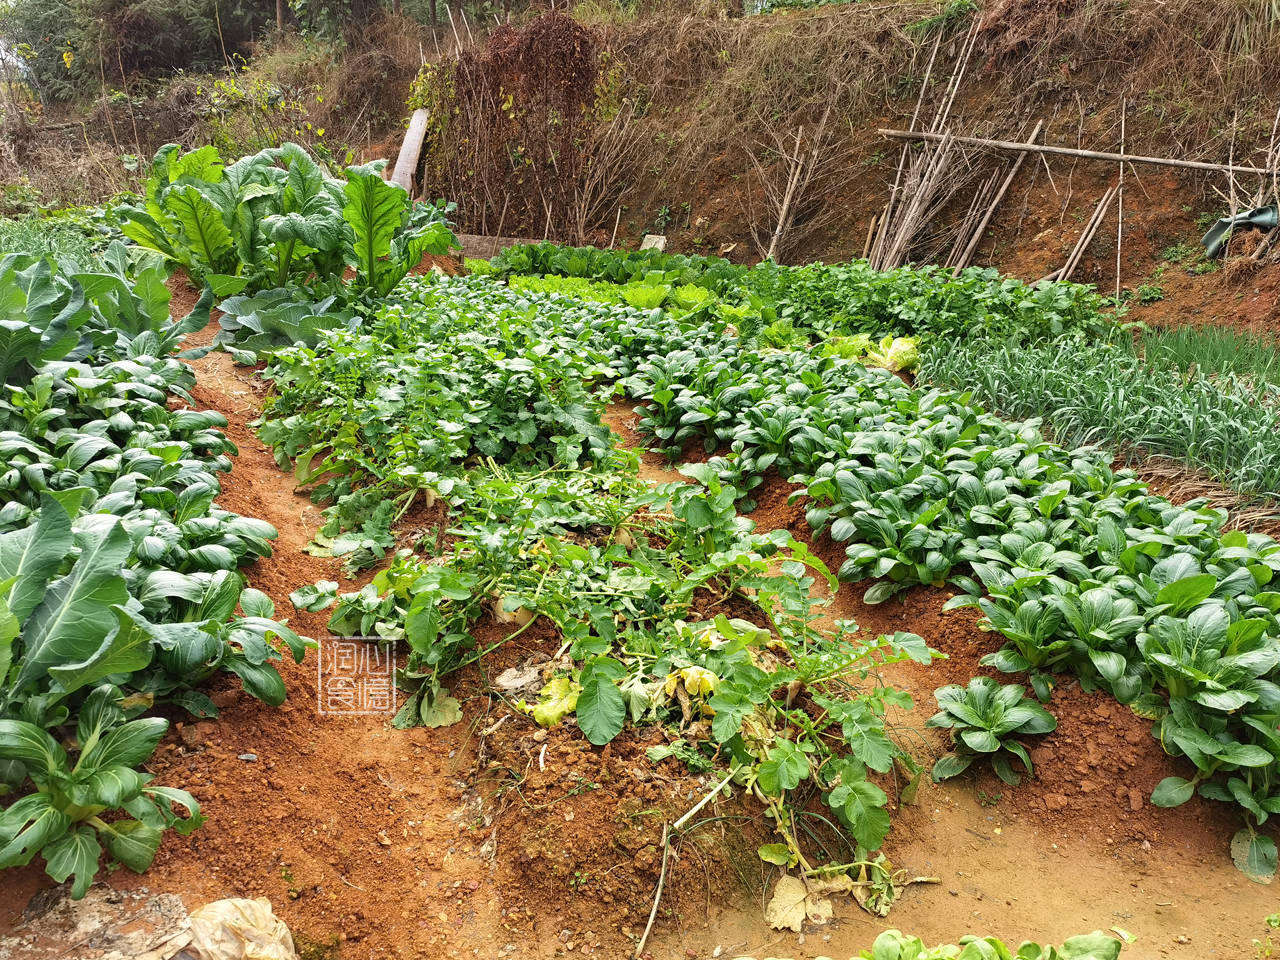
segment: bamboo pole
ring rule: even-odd
[[[933,194],[935,183],[950,169],[952,137],[948,134],[944,136],[940,147],[927,159],[911,193],[910,204],[897,216],[896,231],[888,245],[882,252],[880,262],[874,265],[879,269],[891,269],[900,265],[914,234],[915,225]]]
[[[1111,204],[1118,194],[1118,187],[1113,186],[1107,190],[1095,210],[1091,223],[1086,228],[1062,271],[1060,279],[1069,280],[1076,270],[1085,253],[1105,220]]]
[[[955,271],[957,276],[961,270],[968,265],[980,242],[996,210],[1002,202],[1027,155],[1028,151],[1023,151],[1018,154],[1013,166],[967,246],[956,262]],[[1039,118],[1029,138],[1032,143],[1036,141],[1043,127],[1044,120]]]
[[[1119,178],[1117,191],[1118,205],[1117,228],[1117,239],[1115,265],[1115,300],[1119,303],[1121,291],[1121,272],[1122,262],[1125,164],[1122,159],[1119,165]],[[1124,156],[1126,144],[1126,115],[1127,97],[1121,103],[1121,125],[1120,154]]]
[[[998,170],[980,184],[973,192],[971,201],[965,214],[955,232],[946,261],[942,264],[943,268],[955,268],[964,252],[969,246],[979,223],[990,206],[993,194],[997,191],[997,182],[999,175]]]
[[[1106,190],[1085,225],[1078,240],[1071,250],[1063,266],[1042,277],[1042,281],[1055,279],[1068,280],[1075,270],[1085,251],[1095,235],[1105,217],[1106,212],[1115,196],[1117,188],[1113,186]]]
[[[862,253],[862,259],[867,259],[869,255],[878,220],[879,220],[879,214],[873,214],[868,226],[867,234]]]
[[[877,262],[884,241],[883,230],[887,227],[899,192],[908,154],[908,148],[904,146],[900,154],[894,181],[889,197],[879,221],[881,232],[875,235],[868,254],[873,264]],[[924,97],[927,90],[943,33],[940,30],[933,47],[909,125],[910,130],[914,132]]]
[[[948,137],[957,144],[1012,151],[1027,151],[1032,153],[1067,156],[1115,162],[1142,163],[1215,172],[1240,173],[1270,176],[1276,175],[1277,169],[1174,159],[1136,155],[1130,155],[1021,142],[1006,141],[918,131],[909,131],[881,128],[877,132],[886,137],[901,139],[915,139],[939,142]]]

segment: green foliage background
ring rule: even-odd
[[[223,65],[225,56],[246,52],[250,41],[275,22],[274,0],[14,0],[0,6],[0,35],[28,67],[27,79],[42,101],[68,101],[105,83],[118,85],[122,74],[126,77],[180,71],[198,71]],[[63,58],[68,51],[73,56],[69,64]]]

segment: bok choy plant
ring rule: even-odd
[[[1017,785],[1022,779],[1012,766],[1012,759],[1020,760],[1027,775],[1034,773],[1030,757],[1024,745],[1014,738],[1048,733],[1056,729],[1056,721],[1043,706],[1023,695],[1026,688],[1015,684],[1001,685],[989,677],[976,677],[965,687],[950,685],[938,689],[934,695],[941,710],[927,721],[926,726],[950,729],[954,748],[935,763],[932,772],[935,780],[949,779],[963,772],[977,759],[988,758],[996,774],[1006,783]]]
[[[163,269],[152,256],[134,257],[114,243],[94,272],[17,255],[0,260],[0,299],[12,312],[0,340],[0,364],[6,369],[6,390],[0,404],[0,634],[0,867],[24,865],[41,855],[54,880],[73,878],[73,896],[84,895],[104,853],[138,871],[150,864],[165,828],[194,829],[201,821],[197,802],[182,790],[159,786],[139,770],[167,729],[167,720],[140,716],[157,703],[171,703],[199,716],[216,716],[216,706],[197,687],[219,670],[234,673],[249,694],[278,705],[286,693],[274,663],[287,652],[300,661],[308,642],[275,618],[270,599],[245,585],[238,566],[269,554],[274,527],[213,506],[234,447],[220,430],[227,421],[218,413],[169,406],[170,398],[187,401],[193,371],[169,355],[185,333],[208,324],[211,290],[185,320],[170,321]]]
[[[445,205],[413,203],[404,189],[381,179],[382,162],[347,168],[342,178],[333,177],[300,146],[289,143],[226,164],[211,145],[185,153],[175,144],[164,145],[155,155],[145,189],[145,204],[118,207],[124,234],[141,247],[155,251],[199,281],[209,280],[220,295],[301,285],[349,297],[377,298],[384,295],[428,253],[442,255],[457,243],[445,220]],[[341,282],[346,267],[356,270],[355,282],[349,287]]]

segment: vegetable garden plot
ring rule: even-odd
[[[1095,455],[1047,445],[1032,426],[1010,425],[973,408],[967,397],[913,388],[865,364],[906,362],[914,345],[865,320],[831,317],[816,324],[800,319],[806,298],[844,297],[871,280],[856,267],[780,272],[718,291],[651,271],[622,285],[550,278],[409,281],[373,317],[340,294],[313,304],[296,291],[270,291],[230,302],[222,339],[271,357],[266,374],[274,389],[257,426],[279,461],[329,506],[311,551],[345,561],[349,574],[389,561],[365,589],[343,594],[332,580],[298,587],[293,601],[306,612],[332,608],[331,628],[404,640],[410,655],[402,675],[410,693],[396,726],[450,724],[462,714],[455,699],[457,672],[534,627],[560,648],[543,677],[512,706],[549,728],[573,721],[592,745],[613,742],[628,725],[679,724],[682,738],[651,756],[712,770],[713,798],[724,781],[767,812],[777,835],[762,845],[758,857],[803,877],[802,915],[822,912],[820,890],[850,891],[872,913],[884,913],[899,894],[906,877],[877,852],[890,828],[889,810],[916,788],[921,771],[885,716],[911,702],[879,675],[893,661],[929,662],[932,652],[911,632],[876,637],[847,622],[819,629],[835,579],[804,544],[783,531],[758,532],[740,511],[771,470],[805,485],[810,524],[850,545],[841,580],[878,579],[869,600],[882,600],[912,584],[952,582],[1013,645],[992,662],[1026,674],[1041,695],[1064,666],[1152,715],[1171,746],[1202,768],[1196,780],[1162,783],[1156,802],[1200,793],[1235,800],[1252,817],[1237,839],[1238,860],[1261,876],[1274,849],[1264,832],[1275,756],[1268,738],[1275,609],[1268,591],[1276,544],[1220,531],[1222,517],[1205,509],[1174,508]],[[235,567],[268,552],[266,526],[212,507],[230,450],[217,415],[168,410],[165,396],[190,388],[190,371],[168,356],[186,331],[203,324],[212,295],[181,325],[161,320],[163,271],[146,256],[133,265],[114,247],[101,272],[78,274],[75,287],[25,259],[0,265],[5,282],[36,289],[9,365],[12,403],[3,410],[27,434],[11,500],[0,514],[30,539],[44,528],[53,543],[65,513],[80,546],[64,578],[98,583],[86,553],[114,560],[119,552],[124,594],[111,585],[94,602],[132,616],[129,639],[150,658],[68,692],[56,666],[27,642],[38,633],[23,621],[14,676],[51,679],[20,707],[20,721],[67,735],[79,709],[77,769],[45,776],[39,762],[63,763],[54,740],[42,740],[0,836],[8,851],[31,852],[56,817],[11,829],[37,803],[26,798],[72,796],[65,841],[49,836],[51,873],[77,873],[77,890],[91,875],[96,830],[116,858],[141,866],[184,797],[127,770],[146,758],[138,751],[95,751],[96,725],[130,730],[149,754],[163,723],[129,728],[132,711],[162,699],[201,712],[213,703],[190,688],[221,667],[269,703],[284,694],[270,660],[305,646]],[[992,756],[1000,774],[1016,775],[1001,747],[1030,767],[1011,734],[1037,734],[1053,725],[1018,686],[975,685],[942,698],[958,732],[954,765]],[[640,427],[674,457],[699,444],[709,458],[683,469],[688,481],[650,489],[637,480],[634,455],[616,449],[603,408],[621,391],[642,403]],[[955,295],[974,324],[1034,314],[1026,288],[1000,292],[979,275],[957,283],[904,272],[893,283],[921,283],[920,304]],[[1181,688],[1164,656],[1180,628],[1223,648],[1239,673],[1204,676],[1218,656],[1191,663]],[[125,780],[115,799],[140,826],[89,815],[77,820],[89,787]],[[406,540],[395,529],[416,505],[444,500],[449,521]],[[795,914],[781,884],[770,914]],[[1010,328],[1011,337],[1032,336],[1039,320]],[[765,283],[790,292],[762,302]],[[116,652],[119,630],[100,639]]]
[[[674,484],[649,492],[634,479],[634,462],[614,450],[599,415],[604,399],[583,384],[616,376],[621,357],[609,341],[648,314],[621,315],[607,307],[541,298],[542,311],[492,283],[421,283],[420,295],[437,309],[393,308],[362,334],[329,333],[317,349],[283,350],[265,373],[281,390],[265,411],[261,434],[299,462],[299,478],[323,477],[320,496],[337,496],[333,548],[385,534],[396,510],[424,491],[451,499],[452,548],[436,561],[402,553],[362,591],[340,597],[329,627],[338,632],[403,637],[412,651],[403,677],[414,689],[396,724],[451,722],[459,712],[441,685],[447,675],[485,652],[473,650],[471,626],[484,612],[545,617],[558,628],[574,671],[550,682],[525,709],[546,726],[572,712],[591,743],[606,744],[629,722],[651,722],[676,710],[724,746],[740,779],[750,778],[779,818],[788,794],[821,768],[828,802],[866,852],[877,850],[888,830],[887,797],[867,772],[888,773],[897,761],[912,778],[915,762],[883,733],[884,705],[904,698],[868,679],[879,665],[908,656],[928,661],[929,654],[918,637],[864,638],[817,632],[810,577],[831,574],[785,531],[756,536],[734,508],[738,493],[703,470],[698,484]],[[895,894],[891,874],[876,859],[851,851],[885,907]],[[342,447],[325,441],[329,417],[347,422],[358,409],[371,429]],[[805,853],[785,825],[772,857],[803,864]],[[294,597],[309,610],[331,603],[337,584],[323,584]],[[798,721],[809,730],[803,741],[774,734]],[[461,468],[474,449],[484,457],[472,470]],[[636,336],[656,339],[663,331],[640,325]]]
[[[0,359],[8,394],[0,403],[0,443],[7,465],[0,479],[0,672],[7,680],[0,701],[0,794],[18,794],[0,815],[0,867],[22,866],[40,855],[54,880],[73,879],[73,896],[84,896],[104,854],[139,872],[148,867],[168,826],[186,832],[202,823],[199,806],[189,792],[156,784],[140,769],[167,730],[168,720],[144,715],[156,704],[173,704],[199,716],[217,715],[216,707],[198,688],[219,670],[237,674],[246,692],[275,705],[285,699],[285,686],[273,664],[284,647],[301,662],[307,642],[279,621],[269,598],[245,585],[236,567],[269,554],[274,527],[212,506],[233,448],[219,429],[227,423],[220,414],[167,407],[169,396],[185,399],[194,379],[188,367],[168,355],[185,334],[209,322],[209,294],[185,320],[170,322],[163,268],[148,260],[135,269],[118,243],[105,255],[102,272],[65,273],[44,259],[12,254],[0,262],[6,317],[0,321]]]
[[[1068,350],[1053,342],[1023,345],[999,340],[975,339],[957,343],[934,342],[923,350],[923,375],[934,382],[970,390],[978,401],[1012,416],[1038,417],[1047,420],[1055,436],[1065,443],[1092,444],[1171,457],[1203,471],[1248,497],[1273,501],[1280,490],[1280,443],[1277,439],[1276,387],[1260,379],[1203,366],[1190,370],[1179,369],[1176,358],[1157,345],[1142,357],[1127,343],[1075,344]]]
[[[599,290],[601,280],[623,285],[622,294],[639,286],[671,285],[679,289],[698,286],[725,308],[716,310],[722,320],[752,329],[777,324],[825,337],[835,334],[926,334],[955,338],[974,333],[1020,342],[1067,335],[1091,339],[1112,337],[1118,328],[1103,314],[1103,301],[1091,287],[1067,283],[1029,285],[986,268],[967,268],[959,274],[929,266],[877,271],[864,261],[829,265],[818,263],[794,268],[767,262],[749,268],[715,257],[660,253],[653,250],[631,252],[541,244],[510,247],[500,253],[484,271],[524,284],[523,275],[568,278],[573,285],[566,292]]]
[[[1238,803],[1248,818],[1234,845],[1238,864],[1263,878],[1273,868],[1274,844],[1261,829],[1276,806],[1276,594],[1265,588],[1280,565],[1280,547],[1264,536],[1220,532],[1225,515],[1194,504],[1176,508],[1090,450],[1068,451],[1046,442],[1032,425],[1007,424],[970,406],[964,396],[909,388],[893,377],[835,357],[748,349],[708,323],[507,290],[482,280],[412,282],[374,328],[358,335],[330,334],[319,350],[283,351],[267,374],[284,388],[263,429],[283,456],[302,457],[303,475],[326,473],[322,495],[341,494],[352,483],[382,483],[406,497],[423,488],[467,504],[478,484],[459,464],[476,449],[533,467],[606,467],[609,447],[596,426],[602,391],[583,395],[582,384],[617,382],[644,405],[640,427],[675,450],[700,438],[708,451],[729,448],[691,473],[704,489],[690,503],[719,505],[697,518],[694,530],[710,527],[772,467],[806,486],[812,526],[851,544],[840,577],[846,580],[880,579],[867,600],[883,600],[910,584],[952,582],[1010,642],[992,665],[1027,674],[1042,697],[1054,672],[1069,670],[1152,717],[1165,748],[1197,765],[1195,779],[1169,778],[1152,798],[1159,805],[1182,802],[1193,792]],[[465,533],[448,563],[416,578],[411,568],[342,603],[339,616],[405,617],[407,634],[418,593],[424,655],[461,643],[478,599],[465,579],[441,589],[448,576],[483,567],[486,548],[519,570],[502,606],[548,617],[564,633],[575,662],[542,711],[570,713],[574,683],[592,686],[584,706],[599,740],[633,719],[677,709],[673,691],[707,695],[713,723],[707,743],[734,752],[746,721],[765,702],[712,655],[763,646],[725,631],[687,649],[688,665],[657,660],[676,680],[659,692],[624,635],[630,621],[608,606],[601,612],[538,591],[537,584],[565,584],[598,565],[635,565],[607,544],[579,544],[567,553],[527,518],[486,508],[496,522],[516,518],[528,539],[505,546],[482,526]],[[756,782],[783,795],[814,775],[830,786],[833,805],[844,803],[837,789],[865,770],[835,771],[777,727],[753,752]],[[866,715],[845,725],[839,706],[819,693],[789,724],[842,724],[846,742],[863,768],[887,770],[894,755],[870,751]],[[389,398],[368,412],[373,444],[354,434],[341,451],[323,444],[325,418],[345,419],[372,396]],[[430,471],[395,478],[405,449],[431,451]],[[454,361],[449,377],[477,377],[488,386],[455,395],[442,373]],[[845,810],[854,835],[873,808],[858,804]],[[708,548],[732,555],[754,549],[709,536]],[[339,398],[306,389],[348,375]],[[422,677],[432,704],[442,675],[435,662]],[[609,725],[595,723],[602,696],[613,702]],[[757,612],[753,627],[781,633]],[[788,651],[785,671],[800,667],[795,649]],[[690,688],[688,667],[706,670]],[[613,660],[604,676],[587,667]]]

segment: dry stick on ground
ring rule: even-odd
[[[940,133],[948,120],[957,95],[968,67],[977,36],[980,23],[976,18],[966,38],[957,69],[950,79],[948,90],[944,92],[945,102],[935,119],[930,130],[935,133]]]
[[[1251,256],[1251,259],[1256,262],[1261,261],[1263,257],[1275,243],[1278,236],[1280,236],[1280,228],[1272,228],[1259,244]]]
[[[450,4],[446,3],[445,8],[455,40],[456,46],[456,51],[460,54],[463,49]]]
[[[776,225],[765,253],[765,259],[774,260],[780,236],[785,232],[787,219],[790,214],[794,196],[803,171],[807,165],[807,157],[802,153],[804,128],[801,124],[795,135],[794,152],[790,155],[783,154],[788,162],[789,172],[787,183],[777,210]],[[765,173],[756,160],[763,182]]]
[[[961,270],[968,266],[996,210],[1002,202],[1028,153],[1024,151],[1019,153],[1013,165],[985,216],[974,232],[968,245],[955,263],[955,274],[958,275]],[[1044,125],[1043,119],[1038,119],[1028,140],[1033,143],[1037,140]]]
[[[1252,207],[1264,205],[1269,193],[1274,197],[1277,192],[1277,183],[1280,178],[1280,172],[1273,172],[1270,179],[1264,178],[1254,198]],[[1277,153],[1277,138],[1280,133],[1280,106],[1278,106],[1267,148],[1266,159],[1267,166],[1274,167],[1276,163]]]
[[[724,787],[741,770],[741,764],[731,768],[721,780],[691,808],[672,824],[664,824],[663,837],[663,855],[662,866],[653,904],[647,924],[638,942],[634,956],[638,959],[642,954],[646,943],[655,921],[666,878],[671,831],[680,832],[691,819],[695,815],[721,792]]]
[[[670,825],[664,823],[662,840],[663,854],[659,879],[657,886],[653,905],[645,928],[638,942],[634,956],[637,958],[641,957],[656,918],[657,913],[666,879],[670,847]]]
[[[109,128],[117,153],[123,153],[116,131],[111,110],[105,82],[105,68],[101,57],[99,57],[100,78],[103,109],[107,119]]]

